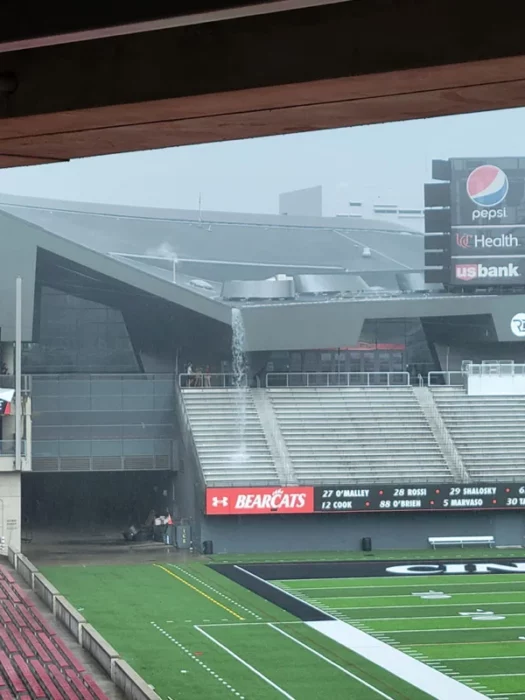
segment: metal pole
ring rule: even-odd
[[[21,374],[21,362],[22,354],[21,350],[22,342],[22,279],[17,276],[16,283],[16,298],[15,321],[15,470],[21,472],[21,456],[22,438],[21,431],[22,427],[21,423],[22,409]]]

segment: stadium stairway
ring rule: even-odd
[[[281,479],[272,456],[251,391],[223,388],[196,388],[182,389],[185,408],[193,435],[205,481],[210,486],[251,485],[277,485],[281,483]]]
[[[16,582],[9,570],[0,565],[0,700],[24,699],[79,700],[109,700],[94,680],[64,642],[55,629],[48,623],[29,597]]]
[[[268,389],[269,394],[298,482],[308,484],[322,483],[425,482],[453,481],[454,477],[447,464],[412,388],[408,387],[390,387],[352,388],[342,387],[320,388],[301,388]]]
[[[435,402],[452,437],[464,463],[473,481],[494,481],[494,479],[505,479],[516,480],[525,478],[525,397],[513,396],[468,396],[462,387],[437,387],[432,389]]]

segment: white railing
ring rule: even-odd
[[[432,371],[428,373],[428,387],[437,386],[464,386],[464,378],[467,374],[462,371]]]
[[[180,423],[182,442],[188,456],[193,463],[195,467],[201,486],[205,486],[205,482],[204,475],[197,447],[196,446],[190,420],[182,394],[179,387],[174,383],[174,388],[175,398],[178,409],[178,416]]]
[[[267,420],[267,426],[270,430],[273,437],[273,441],[277,451],[280,462],[282,472],[284,476],[286,485],[291,485],[297,483],[295,478],[293,466],[279,424],[272,405],[269,404],[265,413],[265,420]]]
[[[476,364],[470,363],[467,367],[467,374],[471,375],[496,376],[521,376],[525,375],[525,364],[518,364],[507,362],[495,362],[485,362],[481,364]]]
[[[450,434],[447,426],[434,400],[432,392],[426,388],[422,387],[414,392],[416,397],[426,417],[430,427],[448,465],[456,480],[467,483],[471,481],[470,476],[464,464],[460,454]]]
[[[184,373],[179,375],[179,386],[182,388],[239,388],[239,386],[245,389],[248,385],[248,376],[243,374],[239,382],[238,376],[232,373],[217,373],[195,372],[191,374]],[[254,377],[258,388],[260,386],[260,381],[258,377]]]
[[[302,372],[280,373],[270,373],[266,375],[266,387],[330,387],[359,386],[410,386],[410,373],[403,371],[398,372]]]

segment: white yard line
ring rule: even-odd
[[[440,609],[446,607],[461,607],[464,605],[474,605],[478,606],[482,605],[486,606],[509,605],[525,605],[525,601],[521,602],[517,601],[507,602],[488,602],[462,603],[430,604],[419,604],[415,602],[417,600],[414,596],[414,605],[402,605],[384,606],[380,605],[368,606],[332,606],[331,610],[347,610],[398,609],[410,609],[419,610],[423,608],[429,608]],[[307,603],[309,602],[309,598],[297,598],[301,601]]]
[[[266,626],[270,623],[266,622],[228,622],[226,623],[206,623],[198,625],[201,627],[227,627],[250,626]],[[272,623],[278,625],[300,625],[305,624],[299,620],[293,621],[284,621]]]
[[[418,616],[402,617],[372,618],[353,618],[348,616],[354,623],[368,622],[372,622],[393,621],[397,620],[401,621],[406,620],[433,620],[460,619],[459,614],[454,615],[438,616]],[[518,616],[525,617],[525,613],[505,613],[505,618],[510,618]],[[336,609],[327,608],[333,612]]]
[[[503,673],[499,674],[470,674],[468,678],[488,678],[509,677],[516,677],[525,676],[525,673]]]
[[[219,590],[188,571],[188,570],[174,564],[168,564],[169,567],[172,568],[182,574],[186,577],[192,579],[200,584],[200,586],[204,587],[213,592],[215,595],[220,597],[252,616],[258,620],[262,620],[262,617],[253,611]]]
[[[208,633],[199,626],[195,624],[194,628],[216,645],[236,660],[247,668],[282,695],[290,700],[295,700],[292,696],[247,662],[236,654],[231,650]]]
[[[441,658],[432,658],[432,661],[441,662],[468,661],[475,661],[494,660],[521,659],[525,658],[525,656],[517,655],[515,656],[492,656],[470,657]]]
[[[373,585],[361,586],[332,586],[320,587],[316,586],[308,587],[298,587],[282,586],[288,590],[292,591],[315,590],[348,590],[363,589],[388,590],[388,588],[409,588],[411,589],[424,587],[424,583],[417,586],[414,585],[413,579],[411,584],[395,583],[388,586]],[[453,587],[458,586],[462,587],[481,586],[491,586],[496,584],[487,582],[458,583],[444,583],[439,578],[439,587]],[[514,582],[507,581],[497,585],[505,585],[510,584],[513,586],[517,584],[525,585],[525,579]],[[432,583],[435,584],[436,579],[433,579]]]
[[[268,625],[273,629],[308,651],[320,658],[327,663],[344,673],[387,700],[395,700],[393,698],[354,674],[317,651],[294,637],[283,630],[275,626],[271,623]]]
[[[322,598],[325,600],[364,600],[362,599],[373,600],[374,598],[383,599],[387,598],[392,599],[406,598],[417,599],[417,596],[410,594],[400,594],[396,595],[381,595],[359,596],[335,596]],[[509,590],[507,591],[491,591],[486,593],[492,595],[512,595],[518,593],[514,590]],[[463,593],[449,594],[452,596],[479,596],[480,592],[461,592]],[[288,589],[284,592],[291,593]],[[286,590],[282,588],[278,590]],[[434,587],[439,589],[439,586]]]
[[[446,628],[430,628],[408,629],[401,629],[391,630],[389,629],[377,630],[377,633],[388,634],[431,632],[448,632],[467,631],[471,631],[483,629],[484,631],[491,630],[503,630],[501,629],[510,630],[524,630],[525,626],[524,625],[516,626],[487,626],[482,622],[479,624],[468,627]],[[495,640],[493,643],[497,643]]]
[[[329,621],[311,622],[305,623],[310,627],[409,683],[437,700],[486,700],[487,696],[465,685],[418,660],[342,621]]]
[[[183,645],[166,631],[154,622],[151,622],[152,626],[156,629],[190,659],[201,667],[205,671],[209,674],[219,683],[233,694],[235,695],[238,700],[245,700],[244,696],[240,693],[230,684],[192,652]],[[167,700],[171,700],[169,695]]]

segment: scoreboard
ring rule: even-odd
[[[525,509],[525,479],[522,483],[432,484],[396,484],[313,486],[221,487],[206,489],[205,511],[207,515],[296,515],[342,513],[422,511],[468,511]]]
[[[314,512],[363,512],[457,510],[514,509],[525,508],[525,483],[471,484],[417,485],[332,486],[314,487]]]

